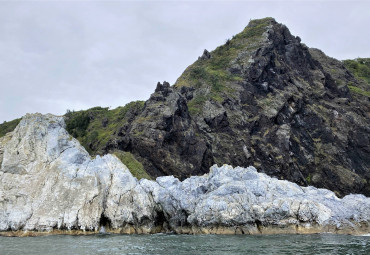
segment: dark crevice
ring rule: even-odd
[[[155,221],[156,225],[161,226],[163,226],[164,223],[168,221],[167,220],[163,212],[164,211],[158,211],[156,216]]]
[[[262,225],[261,221],[257,219],[256,221],[255,219],[255,223],[259,232],[262,233]]]
[[[102,213],[100,218],[99,225],[100,227],[109,228],[110,228],[112,224],[111,225],[111,220],[108,218]]]

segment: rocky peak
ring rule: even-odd
[[[208,52],[209,51],[205,49],[201,57],[199,57],[200,60],[204,60],[209,59],[211,58],[211,54]]]
[[[193,174],[198,174],[202,172],[202,159],[207,149],[206,144],[196,136],[197,130],[196,123],[191,119],[187,104],[187,100],[180,91],[178,91],[172,87],[166,82],[162,84],[159,82],[155,91],[146,102],[142,112],[131,124],[130,130],[122,135],[128,138],[132,152],[139,159],[140,159],[150,174],[156,176],[165,174],[170,175],[172,174],[181,178],[185,178],[189,171]],[[185,172],[178,168],[179,165],[187,165]],[[172,154],[167,152],[172,150]]]
[[[162,85],[159,81],[157,84],[157,88],[156,86],[155,92],[161,92],[165,94],[167,94],[170,88],[170,84],[168,82],[164,81]]]
[[[357,146],[354,153],[349,151],[347,145],[355,143],[351,134],[352,130],[359,135],[370,137],[365,124],[369,123],[368,108],[368,102],[359,102],[353,99],[347,85],[360,83],[345,68],[340,61],[336,61],[302,44],[300,38],[292,35],[287,27],[271,18],[251,21],[245,29],[224,44],[208,54],[211,58],[201,58],[187,68],[175,83],[174,88],[185,96],[191,119],[195,122],[199,130],[198,136],[204,140],[212,156],[209,162],[222,164],[226,162],[235,165],[244,165],[253,164],[260,167],[267,173],[277,177],[291,180],[303,185],[312,184],[334,190],[340,195],[355,191],[368,194],[369,168],[368,151],[369,147]],[[363,105],[364,109],[360,110],[353,105]],[[241,148],[250,148],[247,153]]]

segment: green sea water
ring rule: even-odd
[[[78,255],[87,254],[171,254],[177,255],[204,254],[216,255],[221,254],[325,254],[370,254],[370,236],[357,236],[325,234],[305,235],[267,235],[259,236],[237,235],[174,235],[166,234],[144,235],[126,235],[98,234],[100,235],[82,236],[76,236],[60,235],[37,237],[0,237],[0,255],[35,254],[74,254]]]

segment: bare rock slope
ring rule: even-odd
[[[213,166],[208,174],[190,177],[182,182],[172,176],[160,177],[155,181],[135,179],[125,166],[114,156],[109,154],[102,157],[91,158],[77,140],[71,137],[65,129],[64,118],[51,115],[27,114],[13,132],[0,139],[0,235],[22,235],[53,232],[58,233],[94,233],[104,228],[108,231],[120,233],[152,233],[173,231],[179,233],[229,233],[233,234],[288,233],[315,233],[320,232],[351,233],[369,233],[370,213],[370,199],[362,195],[348,195],[341,199],[328,190],[311,187],[302,187],[290,182],[275,179],[257,171],[254,167],[242,168],[225,165],[221,167]]]

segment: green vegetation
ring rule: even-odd
[[[216,48],[215,50],[211,52],[211,58],[207,59],[199,59],[194,63],[188,67],[174,85],[177,89],[184,86],[188,87],[205,88],[204,90],[198,90],[204,92],[202,95],[196,95],[189,103],[189,111],[192,115],[201,113],[202,106],[206,101],[211,100],[222,103],[225,98],[232,97],[235,92],[227,83],[244,80],[241,75],[233,74],[228,71],[232,64],[232,61],[236,59],[241,50],[255,50],[258,46],[263,34],[266,30],[266,28],[274,20],[271,18],[264,18],[266,19],[252,20],[244,30],[240,33],[227,40],[225,44]]]
[[[346,67],[349,71],[353,73],[356,78],[364,80],[368,84],[370,85],[370,58],[358,58],[354,60],[344,60],[343,62]]]
[[[258,42],[262,39],[262,34],[266,31],[266,27],[275,19],[271,18],[265,18],[263,19],[251,20],[247,27],[240,33],[234,36],[231,40],[227,40],[227,42],[223,45],[218,47],[211,53],[212,57],[209,61],[209,67],[213,70],[226,70],[230,65],[231,60],[235,59],[240,50],[254,50],[259,46]],[[227,78],[235,79],[239,79],[236,77],[231,76]]]
[[[104,154],[105,147],[109,140],[113,139],[118,131],[118,129],[131,120],[134,114],[141,112],[144,106],[144,101],[137,101],[126,104],[124,107],[119,107],[110,111],[109,108],[95,107],[87,110],[79,111],[68,111],[65,115],[65,119],[67,131],[81,143],[89,153],[93,155]]]
[[[191,115],[195,115],[200,113],[201,111],[201,106],[208,100],[207,97],[203,96],[204,95],[200,95],[192,99],[188,104],[188,108]]]
[[[126,165],[130,171],[132,175],[138,179],[142,179],[143,178],[147,179],[151,179],[151,178],[144,169],[143,165],[138,161],[136,159],[132,153],[123,151],[117,151],[119,150],[113,152],[113,154],[117,156],[122,162],[122,163]]]
[[[230,88],[225,85],[228,81],[232,80],[236,80],[239,78],[236,78],[231,75],[224,70],[215,70],[208,66],[204,66],[200,63],[195,65],[189,72],[189,79],[188,79],[195,88],[200,88],[206,86],[210,88],[207,94],[203,95],[197,95],[194,99],[190,101],[188,105],[190,114],[196,114],[201,112],[201,108],[203,104],[208,100],[212,100],[216,102],[222,103],[224,99],[224,96],[231,96],[234,91]]]
[[[21,118],[6,122],[5,120],[3,124],[0,124],[0,137],[1,137],[5,136],[8,132],[12,132],[14,130],[21,120]]]
[[[234,36],[223,45],[218,47],[213,51],[211,53],[211,58],[204,60],[200,59],[188,67],[175,83],[175,87],[200,85],[199,80],[201,83],[208,82],[217,82],[231,80],[241,80],[240,76],[230,74],[227,70],[230,66],[230,62],[236,58],[240,50],[256,49],[259,45],[258,42],[262,39],[262,34],[266,31],[266,27],[275,19],[271,18],[263,18],[265,19],[252,20],[242,32]]]
[[[363,96],[370,97],[370,58],[358,58],[354,60],[344,60],[343,62],[347,69],[359,80],[363,80],[366,84],[361,87],[355,86],[355,84],[349,83],[348,87],[352,93],[355,93]]]
[[[70,134],[74,137],[82,137],[86,135],[86,130],[89,124],[90,120],[87,111],[73,112],[67,110],[67,112],[65,115],[67,120],[66,124],[66,128],[69,133]]]
[[[358,87],[354,86],[348,85],[348,89],[349,88],[351,92],[359,94],[365,96],[370,97],[370,91],[366,91]]]
[[[312,177],[310,173],[306,178],[306,181],[308,185],[310,185],[312,180]]]
[[[106,148],[110,141],[115,139],[120,128],[130,121],[144,109],[144,101],[137,101],[126,104],[124,107],[119,107],[110,111],[109,108],[95,107],[87,110],[79,111],[68,111],[65,115],[65,119],[67,131],[81,143],[92,156],[100,154],[101,155],[107,153]],[[125,152],[116,150],[112,153],[117,156],[129,169],[132,174],[139,179],[144,178],[151,179],[149,175],[145,172],[143,165],[135,159],[134,155],[129,152]]]

